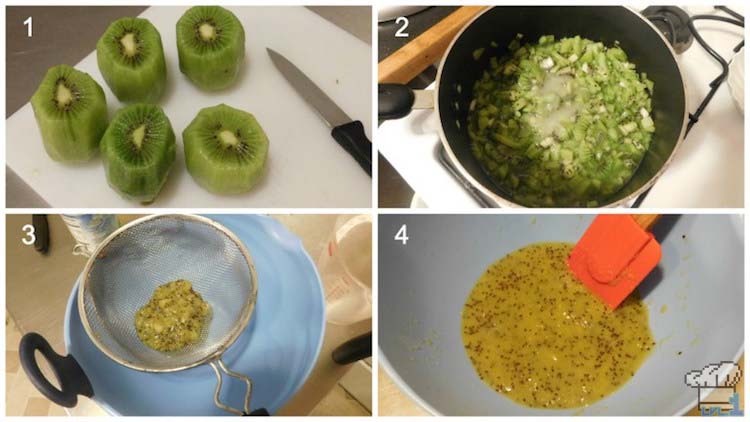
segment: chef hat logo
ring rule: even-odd
[[[708,364],[701,370],[695,370],[688,372],[685,376],[685,383],[692,388],[709,387],[715,388],[720,387],[733,387],[739,383],[742,375],[740,367],[736,363],[729,361],[721,361],[723,362]]]

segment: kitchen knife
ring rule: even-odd
[[[292,63],[274,50],[267,48],[268,53],[274,65],[296,91],[319,115],[332,130],[331,135],[359,164],[366,173],[371,176],[372,157],[372,144],[367,137],[364,131],[364,127],[360,121],[354,121],[340,108],[311,80],[298,68]]]

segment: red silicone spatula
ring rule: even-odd
[[[649,231],[661,216],[650,214],[628,215],[609,215],[598,215],[575,246],[568,259],[568,266],[579,280],[591,291],[614,310],[659,263],[661,256],[661,247]]]

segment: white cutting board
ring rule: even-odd
[[[352,158],[330,137],[330,129],[291,87],[273,66],[266,52],[266,46],[276,50],[298,66],[352,118],[362,121],[371,140],[371,51],[370,46],[303,7],[230,7],[243,24],[246,34],[246,58],[237,81],[232,87],[217,93],[204,92],[193,86],[179,70],[174,26],[187,7],[151,7],[140,15],[153,23],[160,32],[168,68],[167,89],[159,103],[169,118],[177,137],[178,153],[166,185],[150,207],[163,208],[248,207],[279,208],[369,207],[371,203],[371,180]],[[200,109],[222,103],[253,113],[271,140],[266,176],[250,193],[232,196],[215,195],[204,190],[193,180],[185,167],[181,134]],[[27,103],[7,120],[7,164],[14,171],[54,208],[121,208],[141,205],[123,198],[108,186],[101,161],[98,157],[86,164],[73,166],[54,162],[45,153],[31,105]],[[110,117],[122,106],[111,92],[98,71],[95,50],[74,67],[89,74],[105,89]]]

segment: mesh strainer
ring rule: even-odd
[[[229,370],[221,360],[221,355],[240,335],[249,322],[257,296],[257,276],[251,256],[240,240],[226,228],[207,218],[189,215],[155,215],[142,218],[124,226],[106,238],[93,254],[85,266],[78,297],[78,306],[84,328],[97,347],[110,358],[123,365],[140,371],[153,372],[167,372],[178,371],[208,363],[215,371],[218,380],[213,400],[218,407],[235,414],[248,414],[253,382],[247,377]],[[153,350],[142,343],[135,331],[135,313],[148,302],[157,287],[178,279],[190,280],[194,288],[211,306],[212,315],[199,342],[176,352],[164,353]],[[243,411],[223,404],[219,399],[222,383],[222,372],[245,382],[247,387]]]

